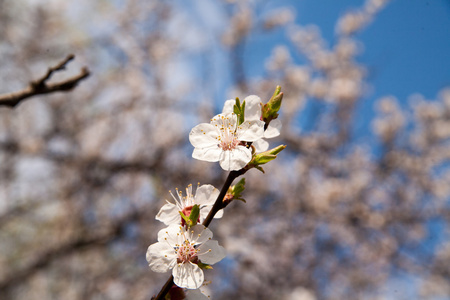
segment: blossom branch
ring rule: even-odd
[[[236,171],[231,171],[228,176],[214,204],[211,210],[202,224],[207,228],[216,214],[220,209],[224,208],[224,204],[223,200],[234,179],[242,175],[247,171],[244,167],[243,169]],[[172,274],[162,288],[156,297],[153,297],[152,300],[163,300],[165,296],[170,290],[174,284],[173,280],[174,278]]]
[[[50,79],[54,72],[65,70],[65,66],[76,57],[71,53],[67,57],[55,66],[48,69],[45,75],[38,79],[30,82],[27,88],[20,91],[0,95],[0,106],[8,106],[12,108],[18,105],[21,101],[36,95],[46,94],[56,92],[66,92],[70,91],[82,80],[86,78],[91,74],[87,67],[83,67],[80,73],[63,81],[52,83],[46,83]]]
[[[224,170],[230,171],[208,214],[202,223],[203,230],[210,233],[208,227],[217,213],[228,205],[230,201],[224,201],[234,180],[250,169],[255,168],[263,172],[261,165],[275,159],[277,154],[284,149],[284,144],[267,151],[268,143],[258,145],[259,151],[252,143],[260,141],[264,137],[270,138],[279,135],[280,123],[269,129],[269,123],[277,118],[283,95],[278,85],[268,104],[262,104],[259,97],[254,95],[246,97],[242,105],[242,107],[238,98],[225,101],[223,113],[212,118],[210,123],[203,123],[196,126],[190,132],[189,139],[194,148],[192,156],[197,159],[213,162],[218,161]],[[182,247],[174,246],[175,255],[172,248],[167,248],[167,239],[161,237],[174,229],[169,226],[166,232],[159,231],[158,236],[158,242],[149,246],[147,253],[147,260],[153,271],[162,272],[172,268],[172,275],[166,282],[156,297],[151,300],[163,300],[174,285],[188,289],[199,288],[204,279],[201,267],[191,263],[193,258],[198,259],[196,252],[188,239],[184,241],[174,240],[173,245],[183,245]],[[170,217],[172,211],[180,212],[182,219],[182,226],[175,225],[184,231],[183,222],[194,222],[195,227],[200,226],[195,223],[200,222],[199,213],[200,208],[193,200],[192,191],[188,188],[186,192],[186,198],[182,198],[181,194],[177,191],[179,202],[174,198],[177,204],[166,204],[157,215],[157,219],[165,223],[177,220],[178,216]],[[218,246],[216,257],[210,264],[220,261],[225,255],[223,247]],[[239,200],[239,191],[233,191],[232,196]],[[174,262],[178,263],[177,268],[170,267]],[[190,269],[191,275],[183,277]],[[195,269],[200,270],[197,274],[193,273]],[[200,201],[205,202],[204,195]],[[178,240],[179,233],[175,232]],[[198,213],[193,213],[195,208]]]

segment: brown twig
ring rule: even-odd
[[[60,82],[52,83],[46,83],[51,77],[54,72],[64,70],[67,63],[74,59],[74,54],[69,54],[67,57],[55,66],[48,69],[45,75],[38,79],[30,82],[30,84],[23,90],[11,93],[0,95],[0,106],[8,106],[13,108],[19,104],[23,100],[38,95],[56,92],[67,92],[73,89],[78,83],[80,81],[86,78],[91,74],[87,67],[83,67],[79,74]]]

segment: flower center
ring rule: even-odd
[[[198,261],[197,252],[197,251],[193,245],[187,240],[185,240],[183,244],[179,246],[177,250],[176,249],[177,255],[177,262],[180,263],[191,262],[195,263]]]
[[[237,141],[233,136],[233,138],[223,139],[222,138],[219,144],[219,147],[223,149],[221,150],[228,151],[235,149],[239,143],[238,139]]]
[[[235,149],[240,142],[237,138],[235,129],[228,118],[222,117],[222,125],[219,127],[220,135],[218,138],[219,142],[218,146],[224,151],[229,151]]]

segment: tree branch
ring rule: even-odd
[[[79,74],[60,82],[52,83],[46,83],[51,77],[54,72],[65,70],[65,65],[75,58],[74,54],[69,54],[67,57],[55,66],[48,69],[45,75],[38,79],[30,82],[28,86],[21,91],[0,95],[0,106],[8,106],[13,108],[19,104],[22,100],[38,95],[56,92],[67,92],[72,90],[78,83],[80,81],[86,78],[91,74],[87,67],[83,67]]]

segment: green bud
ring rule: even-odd
[[[240,197],[242,192],[244,191],[245,187],[245,178],[242,178],[236,185],[232,186],[232,192],[235,197]]]
[[[230,187],[227,192],[224,198],[224,203],[225,201],[226,205],[233,200],[240,200],[244,202],[246,202],[244,198],[243,200],[241,193],[245,190],[245,178],[242,178],[237,184]]]
[[[265,164],[268,162],[275,159],[280,152],[286,148],[286,146],[284,145],[279,145],[279,146],[264,152],[255,154],[250,162],[250,163],[245,167],[249,169],[255,167],[256,168],[262,172],[265,173],[263,169],[263,168],[259,166]]]
[[[238,183],[228,188],[227,192],[223,198],[223,206],[226,207],[231,201],[236,200],[240,200],[244,202],[247,202],[242,197],[242,193],[245,189],[245,178],[242,178]]]
[[[278,112],[281,107],[282,100],[283,96],[283,94],[281,91],[281,87],[277,86],[275,91],[268,103],[264,104],[262,107],[262,119],[267,123],[267,127],[271,120],[272,120],[277,118],[279,114],[278,113]]]

